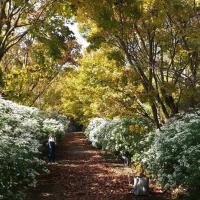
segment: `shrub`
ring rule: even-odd
[[[0,169],[0,194],[2,195],[2,199],[14,199],[18,200],[24,197],[23,191],[29,186],[35,186],[36,182],[36,177],[40,172],[45,171],[44,162],[38,159],[38,154],[39,154],[38,150],[39,144],[37,140],[29,134],[26,133],[15,138],[11,136],[1,134],[0,147],[0,164],[1,162]]]
[[[52,133],[54,133],[55,134],[57,139],[61,139],[61,137],[64,132],[64,125],[58,121],[54,119],[48,118],[46,119],[44,119],[42,128],[42,132],[46,135],[48,135]]]
[[[95,118],[91,120],[88,126],[85,131],[85,135],[86,135],[89,141],[91,141],[91,142],[94,147],[99,147],[97,146],[101,147],[102,144],[101,143],[99,139],[100,139],[99,135],[103,134],[103,130],[106,125],[108,122],[105,120],[101,118]]]
[[[39,159],[39,155],[40,139],[44,137],[48,138],[48,131],[55,131],[63,134],[63,125],[57,121],[53,119],[45,119],[40,113],[38,109],[19,105],[10,101],[7,101],[1,98],[0,99],[0,164],[0,199],[10,199],[15,200],[23,199],[24,195],[24,190],[29,186],[34,186],[36,183],[36,176],[43,171],[45,171],[44,161]]]
[[[183,187],[188,191],[196,191],[200,190],[200,151],[200,111],[196,111],[196,112],[184,114],[180,114],[173,118],[159,130],[156,131],[153,142],[150,148],[146,153],[144,157],[143,162],[146,166],[148,170],[156,179],[163,187],[170,188],[174,188],[179,186]]]
[[[94,118],[96,119],[91,120],[85,132],[85,133],[88,138],[92,143],[95,146],[101,146],[102,149],[107,150],[113,152],[117,152],[120,154],[128,154],[132,157],[132,161],[136,161],[140,159],[141,154],[145,148],[146,144],[144,141],[145,137],[149,130],[147,123],[143,120],[135,119],[131,119],[111,120],[109,121],[104,119],[98,118]]]
[[[55,112],[51,113],[50,113],[48,117],[49,118],[54,119],[58,122],[63,125],[64,130],[65,134],[68,130],[70,122],[68,118],[66,116],[59,114]]]

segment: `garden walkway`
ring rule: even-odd
[[[49,174],[40,176],[38,186],[32,191],[27,200],[109,200],[122,200],[135,199],[144,200],[150,199],[154,200],[159,199],[159,195],[155,193],[148,197],[135,197],[130,193],[131,189],[131,185],[129,184],[128,173],[130,173],[130,169],[124,168],[123,164],[109,161],[110,156],[109,156],[90,146],[82,133],[70,133],[72,134],[67,134],[57,150],[57,160],[58,164],[48,166],[50,172]]]

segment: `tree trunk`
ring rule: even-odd
[[[158,112],[155,104],[154,101],[152,104],[151,102],[151,107],[154,119],[155,123],[157,128],[160,128],[160,124],[158,116]]]
[[[4,55],[4,50],[2,49],[0,49],[0,63]]]
[[[176,104],[173,97],[171,95],[167,94],[166,90],[163,88],[161,90],[162,95],[164,98],[166,104],[169,108],[171,112],[172,115],[176,115],[174,114],[178,113],[178,105],[176,105]]]

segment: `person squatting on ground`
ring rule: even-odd
[[[55,153],[56,143],[56,139],[54,134],[52,134],[49,136],[48,143],[48,157],[49,163],[55,163]]]

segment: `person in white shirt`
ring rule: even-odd
[[[56,143],[56,139],[54,134],[52,134],[49,136],[48,143],[48,157],[49,163],[55,163],[55,153]]]

